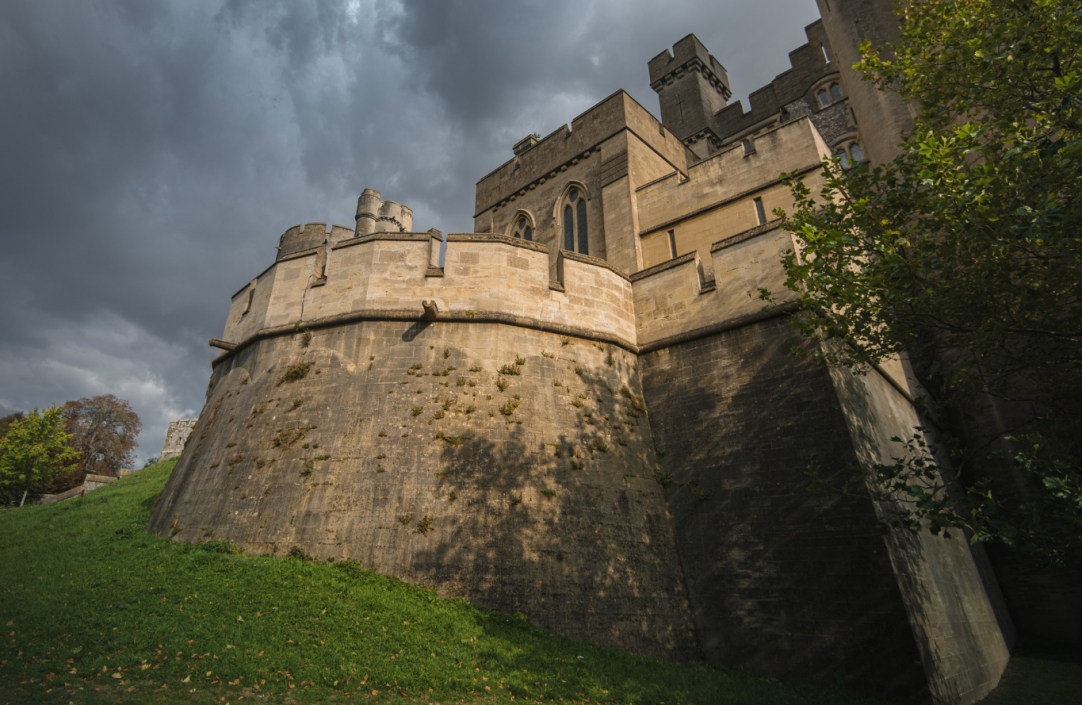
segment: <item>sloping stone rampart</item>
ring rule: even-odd
[[[656,458],[632,354],[620,348],[516,326],[434,321],[369,321],[315,330],[307,343],[302,332],[257,341],[218,362],[208,403],[151,519],[151,530],[186,541],[227,539],[250,551],[282,555],[296,545],[317,558],[354,559],[371,568],[509,613],[522,612],[540,626],[570,636],[666,658],[691,658],[696,649],[662,487],[655,481]],[[282,381],[291,368],[297,381]]]

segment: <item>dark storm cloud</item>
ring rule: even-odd
[[[491,1],[443,0],[347,0],[300,2],[257,0],[188,0],[176,2],[13,0],[0,5],[0,209],[0,413],[108,392],[129,399],[144,419],[143,458],[157,451],[168,419],[199,413],[212,354],[205,340],[220,334],[229,295],[269,263],[278,234],[296,222],[329,220],[350,225],[356,196],[367,185],[413,207],[418,229],[472,230],[473,183],[510,156],[510,145],[529,132],[548,133],[622,86],[655,113],[657,102],[647,84],[646,61],[693,30],[728,68],[736,95],[746,94],[788,67],[787,52],[803,42],[802,26],[816,18],[814,0],[648,2],[644,0]]]

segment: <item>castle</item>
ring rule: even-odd
[[[360,195],[354,227],[310,223],[284,232],[274,262],[232,297],[203,411],[150,521],[150,530],[181,540],[227,539],[253,552],[284,554],[295,546],[320,559],[346,559],[504,612],[523,612],[537,625],[562,634],[664,658],[701,659],[775,677],[832,683],[899,700],[973,703],[998,684],[1015,634],[985,554],[962,540],[878,532],[878,508],[865,498],[809,492],[806,469],[890,460],[897,451],[891,440],[921,424],[912,402],[920,389],[900,359],[860,377],[789,354],[804,342],[789,328],[781,256],[796,245],[770,214],[793,205],[780,173],[802,174],[815,189],[821,162],[835,154],[845,161],[888,160],[908,117],[908,107],[866,85],[851,69],[860,39],[887,40],[897,28],[887,0],[820,1],[823,19],[807,28],[808,43],[790,54],[792,69],[752,95],[748,112],[731,98],[725,69],[692,34],[649,62],[649,78],[661,102],[661,121],[620,90],[555,132],[515,143],[511,159],[477,182],[474,233],[414,232],[411,211],[368,188]],[[759,288],[779,294],[780,304],[765,310]]]

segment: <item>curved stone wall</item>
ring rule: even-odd
[[[320,559],[354,559],[371,568],[509,613],[524,612],[536,624],[559,633],[666,658],[685,658],[694,654],[694,640],[681,571],[662,487],[656,482],[657,460],[641,397],[634,355],[616,346],[515,325],[434,321],[364,321],[262,337],[217,361],[208,402],[149,524],[153,532],[187,541],[226,539],[254,552],[282,555],[295,546]]]

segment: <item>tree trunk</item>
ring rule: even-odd
[[[21,500],[19,506],[20,508],[23,507],[26,498],[28,493],[28,488],[23,490],[25,491],[24,492]]]

